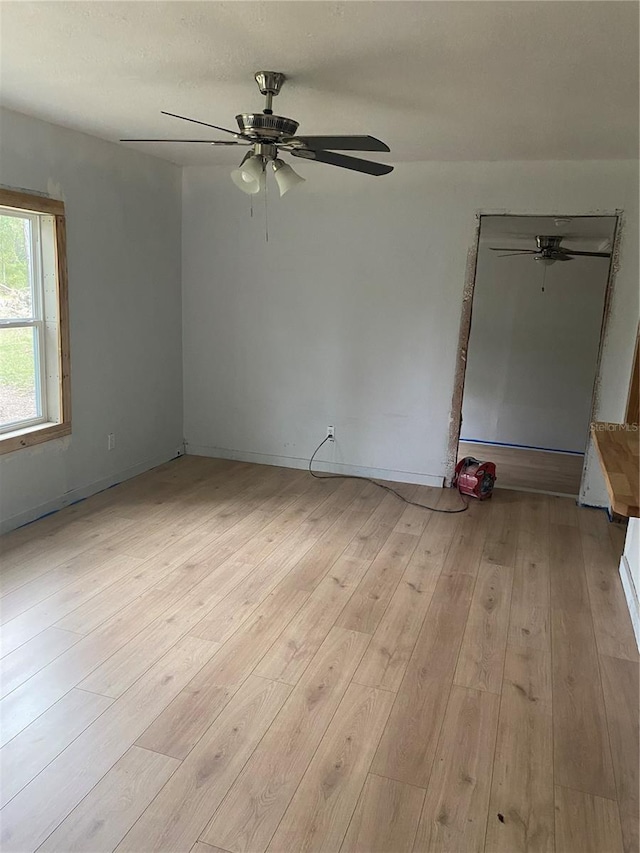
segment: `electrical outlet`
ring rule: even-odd
[[[108,451],[115,449],[115,433],[109,433],[107,437],[107,447]]]
[[[328,427],[327,425],[327,438],[331,441],[335,441],[335,429],[333,425],[329,425]]]

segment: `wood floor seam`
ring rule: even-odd
[[[88,693],[92,695],[99,696],[110,699],[113,701],[116,701],[117,697],[110,696],[110,695],[93,690],[88,690],[79,686],[80,685],[75,685],[72,689],[82,690],[83,692]]]
[[[590,796],[598,796],[598,799],[606,800],[612,803],[617,803],[617,799],[610,797],[603,797],[599,795],[593,795],[589,792],[572,786],[564,785],[556,783],[554,788],[559,788],[572,791]]]

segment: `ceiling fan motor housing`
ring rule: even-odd
[[[299,123],[289,118],[270,114],[258,113],[245,113],[235,116],[241,133],[246,136],[255,138],[264,137],[271,139],[276,139],[282,137],[294,136],[298,128]]]
[[[539,235],[535,238],[538,249],[543,250],[559,250],[562,238],[562,236],[547,236]]]

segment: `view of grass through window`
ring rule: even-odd
[[[0,425],[30,419],[38,416],[38,403],[36,397],[35,349],[34,331],[32,327],[0,328]],[[0,215],[0,320],[32,320],[33,310],[30,263],[31,223],[29,219],[7,215]]]

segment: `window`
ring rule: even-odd
[[[0,453],[8,452],[70,433],[69,353],[64,204],[59,201],[0,188]]]

